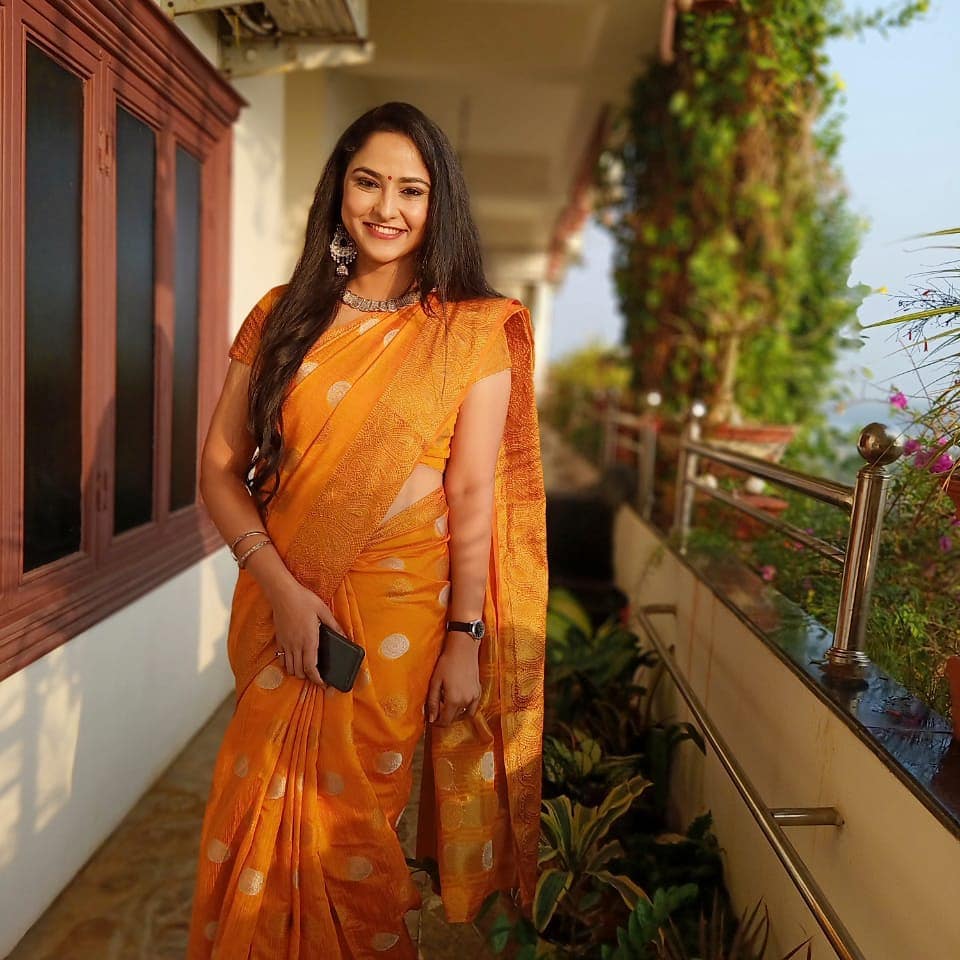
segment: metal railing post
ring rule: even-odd
[[[682,438],[678,460],[674,524],[674,535],[678,538],[680,554],[686,554],[695,492],[693,482],[696,478],[698,465],[698,455],[686,448],[687,442],[699,442],[701,435],[701,426],[700,422],[706,411],[705,405],[696,401],[692,406],[689,419]]]
[[[640,439],[641,459],[637,466],[637,479],[638,485],[637,496],[642,518],[648,522],[652,517],[655,494],[655,479],[657,444],[657,433],[656,410],[660,406],[662,398],[659,392],[652,391],[646,395],[646,405]]]
[[[897,439],[890,436],[882,423],[871,423],[859,434],[858,451],[867,463],[858,473],[855,486],[834,640],[826,655],[825,673],[830,679],[842,682],[862,684],[866,681],[871,662],[863,650],[871,594],[876,567],[886,494],[890,476],[885,467],[899,458],[903,451]]]
[[[601,468],[606,468],[615,461],[618,433],[618,425],[617,421],[618,409],[618,393],[613,387],[606,391],[605,398],[604,421],[604,435]]]

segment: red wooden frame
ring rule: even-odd
[[[175,149],[179,143],[202,162],[198,371],[198,454],[222,376],[227,342],[228,291],[221,278],[228,274],[232,126],[244,101],[150,0],[0,0],[0,312],[0,416],[5,426],[0,474],[0,680],[11,674],[204,556],[221,542],[201,503],[169,513],[175,206]],[[82,548],[76,553],[24,574],[21,567],[22,528],[24,307],[23,284],[25,50],[32,41],[84,82],[82,340]],[[156,131],[157,156],[155,299],[154,521],[113,536],[114,398],[116,331],[115,272],[115,116],[118,103]]]

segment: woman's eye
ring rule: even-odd
[[[379,185],[376,182],[368,178],[361,177],[356,180],[358,185],[365,188],[376,187]]]
[[[424,191],[420,189],[412,187],[404,189],[404,194],[411,197],[420,197],[424,195]]]

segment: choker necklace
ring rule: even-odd
[[[394,312],[419,300],[421,295],[416,287],[398,298],[382,300],[375,300],[361,297],[344,288],[341,298],[342,302],[354,309],[363,312]]]

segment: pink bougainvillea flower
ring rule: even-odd
[[[922,448],[920,441],[914,438],[908,438],[903,445],[903,451],[905,455],[912,455]]]
[[[936,444],[941,447],[950,445],[951,439],[950,435],[943,435],[936,439]]]
[[[765,582],[772,582],[776,576],[777,572],[776,567],[768,564],[761,567],[760,570],[760,575]]]
[[[897,390],[890,395],[889,402],[892,406],[896,407],[902,410],[907,408],[908,402],[906,395],[901,391]]]
[[[933,458],[934,454],[930,451],[922,449],[915,454],[913,464],[919,468],[924,468],[928,466]]]
[[[948,535],[944,534],[939,539],[939,546],[942,552],[948,552],[952,550],[953,545],[952,538]]]
[[[933,461],[930,469],[932,473],[946,473],[953,469],[954,465],[954,458],[947,453],[943,453]]]

